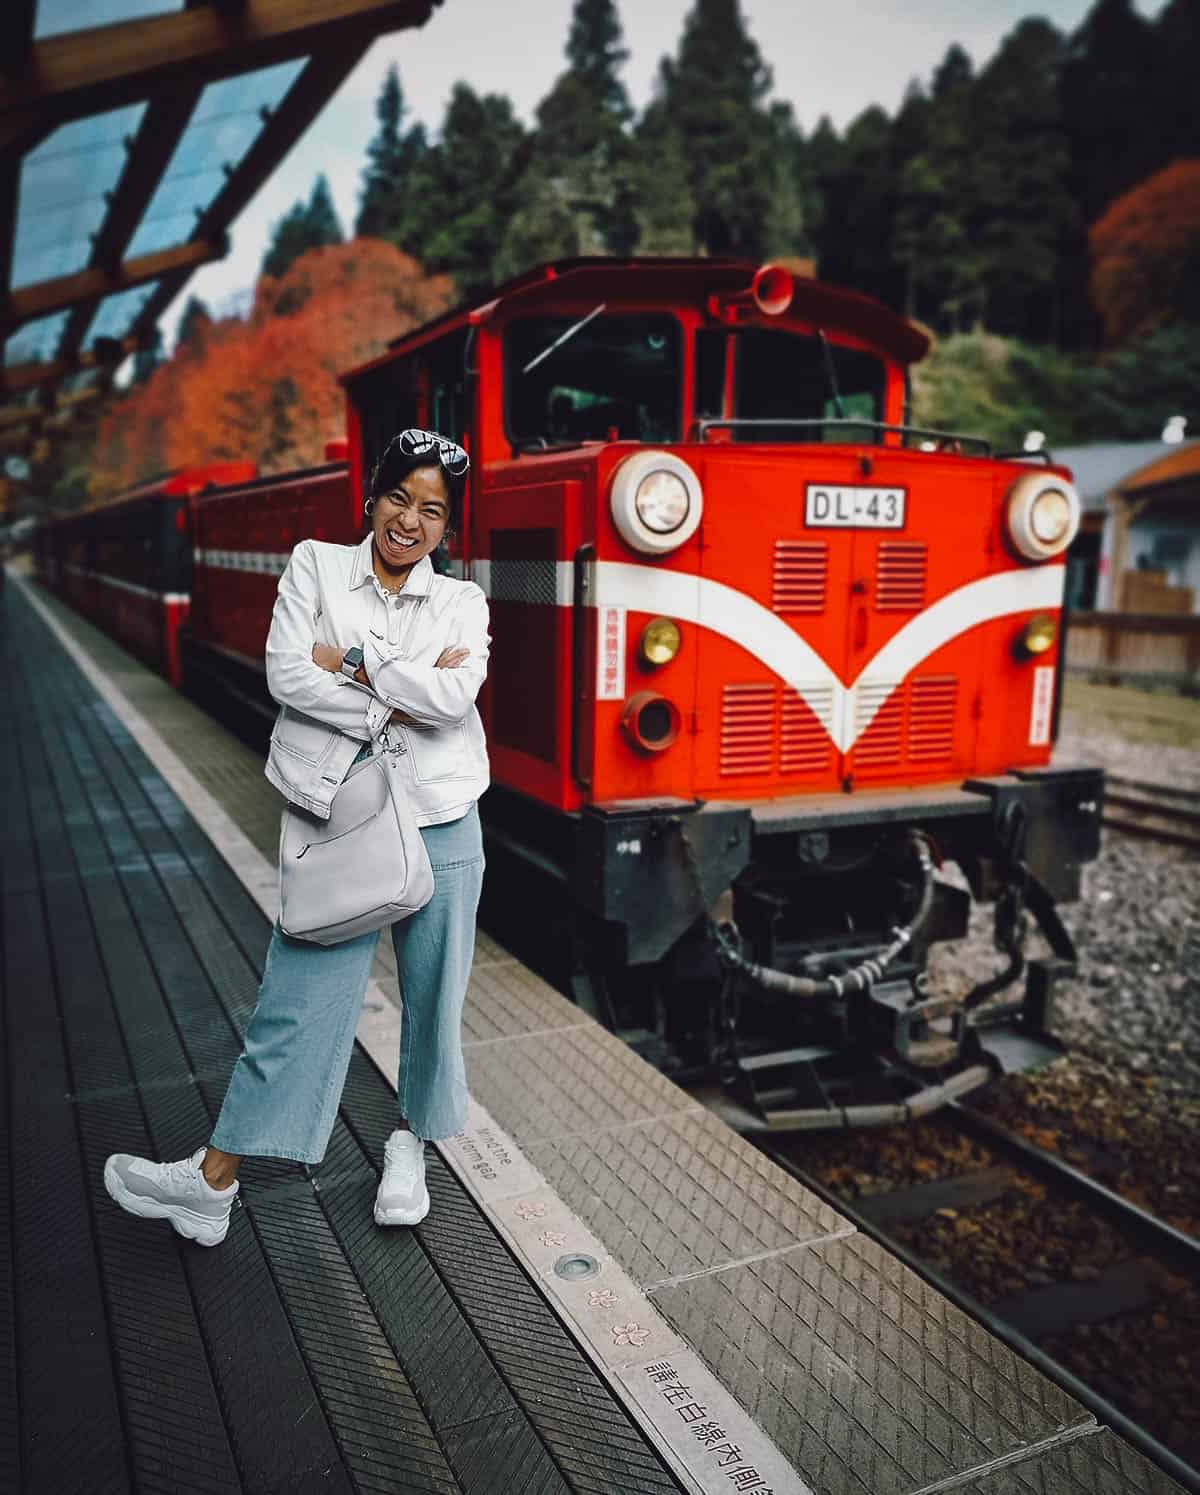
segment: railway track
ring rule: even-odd
[[[1052,1379],[1190,1491],[1200,1495],[1200,1469],[1164,1444],[1129,1411],[1132,1395],[1118,1405],[1041,1347],[1040,1340],[1063,1336],[1080,1326],[1114,1323],[1127,1316],[1134,1336],[1153,1306],[1156,1279],[1164,1269],[1200,1284],[1200,1240],[1161,1220],[1062,1160],[960,1103],[951,1103],[941,1115],[992,1155],[988,1165],[973,1171],[850,1199],[815,1176],[804,1163],[810,1140],[755,1137],[754,1142],[775,1162]],[[962,1284],[958,1270],[930,1263],[923,1249],[912,1246],[913,1226],[939,1215],[956,1218],[1012,1195],[1019,1173],[1033,1174],[1047,1190],[1076,1200],[1117,1230],[1128,1247],[1128,1255],[1086,1281],[1053,1281],[985,1303]],[[1114,1383],[1122,1367],[1112,1367]]]
[[[1160,783],[1111,775],[1107,777],[1102,825],[1124,834],[1200,851],[1200,791],[1181,789]]]

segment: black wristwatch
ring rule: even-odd
[[[364,653],[362,647],[352,646],[344,654],[341,666],[341,673],[351,679],[355,677],[364,660]]]

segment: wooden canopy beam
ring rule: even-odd
[[[0,431],[7,431],[20,427],[26,427],[40,423],[44,416],[44,411],[36,405],[0,407]]]
[[[37,0],[8,0],[0,15],[0,72],[8,76],[18,75],[26,67],[33,40]]]
[[[78,31],[33,42],[18,74],[0,77],[0,151],[6,148],[39,117],[57,123],[139,101],[165,88],[202,83],[372,38],[385,31],[423,25],[441,0],[245,0],[241,7],[201,5],[176,12]]]
[[[0,333],[7,335],[19,325],[72,307],[78,304],[132,288],[181,271],[190,272],[225,255],[228,245],[222,240],[193,240],[172,248],[126,261],[114,271],[98,268],[88,268],[70,275],[24,287],[10,294],[7,305],[0,313]]]
[[[88,268],[110,270],[118,269],[186,129],[203,90],[198,84],[153,99],[145,112],[119,178],[109,200],[105,218],[94,238]],[[77,354],[97,309],[98,299],[81,301],[74,307],[63,330],[56,353],[56,360],[70,360]]]
[[[26,66],[32,43],[35,22],[36,0],[10,0],[10,4],[0,14],[0,66],[5,74],[14,74]],[[17,213],[21,157],[15,154],[0,157],[0,292],[10,284]]]
[[[52,386],[68,376],[81,370],[118,363],[141,346],[133,337],[111,340],[99,355],[94,349],[83,351],[69,359],[60,358],[50,361],[33,362],[0,368],[0,390],[14,393],[38,386]]]
[[[247,153],[229,175],[226,182],[197,224],[196,235],[211,238],[225,231],[300,138],[361,59],[370,44],[370,38],[311,59],[266,122]],[[128,332],[139,345],[147,341],[157,320],[186,285],[192,270],[181,270],[162,278]]]

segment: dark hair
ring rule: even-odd
[[[462,506],[466,483],[466,473],[454,475],[441,462],[436,451],[414,454],[404,453],[393,442],[376,463],[367,484],[366,501],[377,499],[398,489],[410,473],[420,468],[435,467],[440,471],[446,490],[449,503],[448,534],[458,529],[461,520]]]

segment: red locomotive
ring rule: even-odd
[[[1098,852],[1099,773],[1049,770],[1056,704],[1065,552],[1079,525],[1079,501],[1066,472],[1039,459],[995,459],[984,442],[909,427],[907,370],[927,349],[925,334],[872,299],[771,268],[718,262],[592,259],[546,266],[502,288],[488,304],[442,317],[347,377],[353,488],[393,429],[424,424],[467,438],[476,464],[460,559],[491,598],[494,647],[482,708],[497,785],[483,801],[493,864],[516,863],[559,884],[570,910],[576,994],[665,1067],[688,1074],[716,1070],[761,1112],[786,1125],[828,1121],[866,1053],[933,1080],[1031,1060],[1042,1048],[1052,982],[1075,958],[1053,902],[1078,896],[1080,865]],[[958,862],[978,899],[994,900],[1006,969],[961,1000],[926,996],[923,975],[929,942],[964,934],[970,895],[931,877],[930,854]],[[1027,912],[1050,938],[1052,957],[1024,966]],[[988,1001],[1021,974],[1026,984],[1015,1002]]]
[[[761,1123],[804,1126],[890,1118],[896,1108],[858,1104],[919,1092],[915,1110],[1000,1068],[1029,1064],[1053,1049],[1046,1025],[1053,983],[1075,960],[1054,903],[1078,896],[1081,864],[1098,854],[1100,772],[1048,768],[1057,708],[1065,552],[1079,525],[1079,502],[1066,471],[1037,456],[997,457],[979,440],[908,425],[908,367],[926,351],[925,334],[872,299],[772,268],[720,261],[579,259],[543,267],[397,341],[386,355],[348,375],[349,482],[340,467],[245,486],[195,503],[196,579],[188,660],[207,672],[233,666],[243,694],[265,702],[260,661],[278,569],[302,535],[356,539],[363,474],[397,428],[431,426],[470,445],[474,474],[454,559],[491,597],[494,654],[481,703],[495,780],[482,805],[491,867],[488,896],[511,939],[525,917],[525,955],[556,971],[583,1004],[673,1074],[720,1077]],[[970,992],[929,997],[924,974],[930,943],[964,935],[971,899],[993,903],[1003,968]],[[1036,921],[1052,954],[1026,962],[1024,943]],[[933,875],[942,858],[962,868],[971,893]]]

